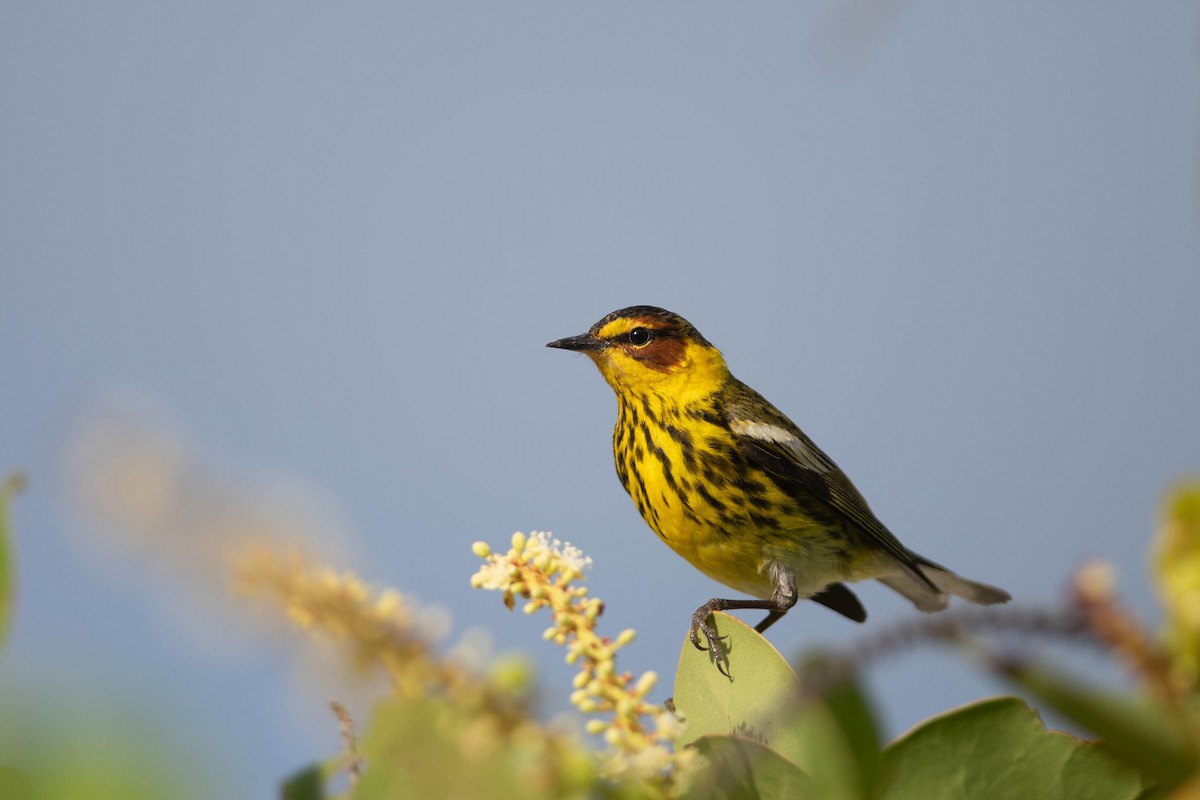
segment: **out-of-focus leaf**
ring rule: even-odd
[[[860,768],[873,773],[879,769],[882,745],[874,717],[866,698],[853,676],[848,675],[825,691],[822,698],[841,728]]]
[[[321,765],[315,764],[302,769],[285,779],[281,788],[281,794],[282,800],[323,800],[326,796],[324,789],[324,771]]]
[[[538,736],[507,736],[497,729],[494,718],[465,712],[443,698],[433,697],[418,699],[388,699],[377,704],[358,747],[365,764],[355,795],[356,800],[380,800],[397,798],[485,797],[489,800],[586,797],[595,779],[590,755],[566,745],[559,747]]]
[[[28,777],[21,771],[5,767],[0,767],[0,798],[28,798],[33,794]]]
[[[25,483],[22,473],[13,473],[0,484],[0,646],[6,640],[15,604],[15,570],[13,564],[11,535],[9,517],[9,506],[12,498]]]
[[[729,637],[722,642],[728,651],[730,677],[721,674],[707,652],[698,650],[685,638],[676,675],[674,698],[675,709],[685,722],[680,744],[686,745],[708,734],[733,735],[758,742],[771,748],[790,760],[803,764],[803,743],[794,729],[787,724],[786,710],[798,693],[798,681],[795,673],[785,659],[759,634],[740,620],[722,613],[713,614],[714,626],[720,634]]]
[[[1135,800],[1147,788],[1139,772],[1092,744],[1063,733],[1047,731],[1034,710],[1017,698],[998,698],[975,703],[933,718],[896,741],[884,751],[882,799],[889,800],[925,800],[943,797],[984,798],[991,800],[1029,800],[1033,798],[1054,798],[1058,800]]]
[[[833,800],[858,800],[873,797],[877,783],[881,764],[881,745],[876,724],[868,704],[852,673],[835,674],[838,665],[818,658],[811,660],[803,674],[810,675],[809,669],[819,666],[818,672],[823,674],[820,696],[808,699],[794,713],[790,725],[804,743],[805,761],[801,764],[820,790],[819,796]]]
[[[796,798],[819,797],[811,780],[791,761],[781,756],[775,750],[750,740],[733,736],[704,735],[692,743],[708,763],[701,779],[688,796],[710,800],[792,800]]]
[[[1006,665],[1003,672],[1007,677],[1060,713],[1098,735],[1101,740],[1098,744],[1119,758],[1148,773],[1167,787],[1177,784],[1198,768],[1197,759],[1180,730],[1178,721],[1164,709],[1155,705],[1136,703],[1132,700],[1080,686],[1078,681],[1058,674],[1047,668],[1029,664]]]
[[[10,800],[62,800],[69,797],[90,800],[182,800],[223,796],[216,786],[222,778],[206,761],[203,745],[185,725],[176,730],[139,718],[136,705],[118,705],[111,693],[99,701],[94,697],[63,691],[50,697],[27,692],[12,692],[0,696],[0,755],[5,765],[0,771],[0,799]]]

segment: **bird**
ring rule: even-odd
[[[669,547],[709,577],[750,598],[712,598],[693,613],[688,636],[694,646],[709,653],[726,676],[728,662],[709,618],[716,611],[760,609],[768,614],[755,628],[761,634],[804,598],[815,601],[858,623],[866,620],[866,610],[846,583],[875,579],[904,596],[923,612],[943,611],[951,594],[981,606],[1007,602],[1012,596],[1000,588],[964,578],[908,549],[877,517],[843,471],[799,427],[760,394],[732,375],[721,352],[684,318],[657,306],[637,305],[610,312],[583,334],[548,342],[547,347],[578,352],[590,357],[617,397],[618,412],[612,439],[617,476],[646,523]]]

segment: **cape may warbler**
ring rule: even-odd
[[[619,399],[613,443],[617,475],[647,523],[671,548],[711,578],[757,599],[712,599],[693,613],[689,635],[694,645],[710,651],[723,672],[724,658],[708,619],[713,610],[762,609],[769,612],[756,629],[762,633],[801,599],[809,598],[861,623],[867,615],[860,602],[842,582],[876,578],[928,613],[946,608],[949,593],[981,605],[1006,602],[1011,596],[1000,588],[969,581],[907,549],[878,519],[844,473],[793,422],[752,389],[731,375],[720,352],[681,316],[653,306],[635,306],[612,312],[584,334],[553,341],[547,346],[582,352],[591,358]]]

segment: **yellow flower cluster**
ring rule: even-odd
[[[611,778],[633,778],[665,790],[679,786],[696,758],[691,750],[674,750],[680,731],[679,722],[667,708],[647,702],[646,697],[658,681],[657,673],[649,671],[636,678],[630,673],[617,670],[616,652],[635,638],[635,632],[628,628],[612,639],[597,633],[597,620],[605,607],[598,598],[588,597],[587,587],[576,585],[591,562],[577,548],[559,542],[543,531],[529,535],[514,533],[509,552],[496,555],[485,542],[475,542],[473,552],[487,561],[472,578],[473,587],[502,591],[506,607],[513,608],[517,597],[525,599],[524,610],[528,615],[548,607],[555,623],[544,631],[543,637],[567,648],[566,661],[581,668],[573,683],[572,703],[585,714],[612,714],[608,719],[592,718],[586,724],[587,732],[602,736],[611,749],[603,761],[604,772]]]

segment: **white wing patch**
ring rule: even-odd
[[[783,445],[801,466],[820,473],[830,472],[829,464],[814,452],[796,435],[785,428],[773,424],[749,420],[733,420],[730,425],[731,430],[736,434],[763,441]]]

